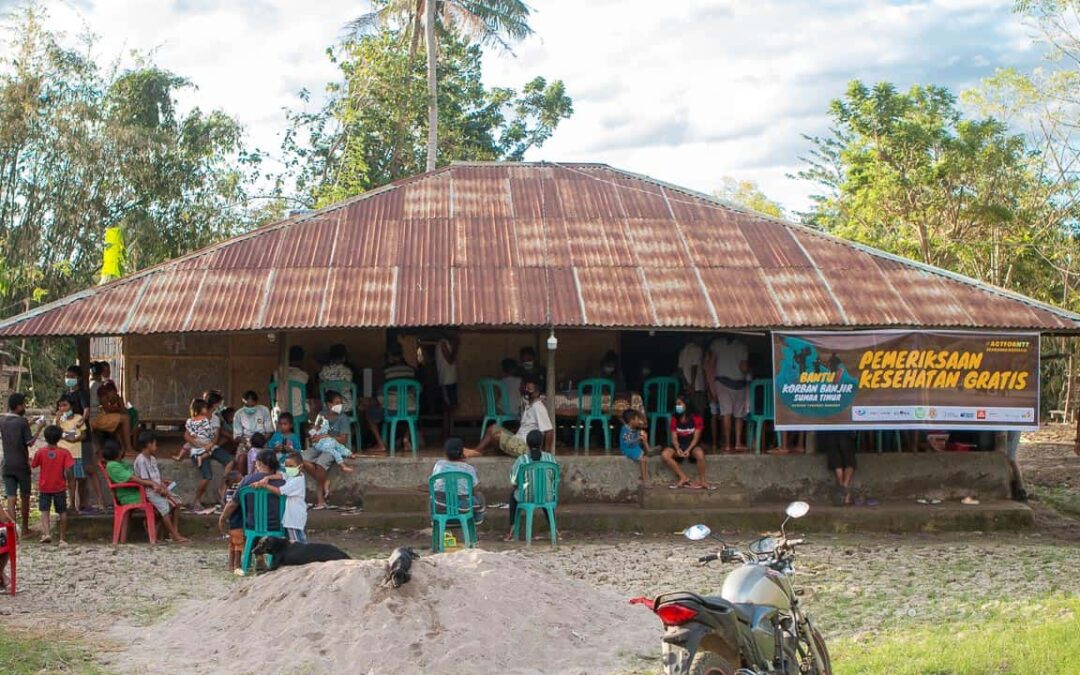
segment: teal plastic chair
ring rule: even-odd
[[[279,511],[277,521],[278,529],[270,529],[270,519],[269,500],[271,493],[266,490],[258,489],[247,486],[238,491],[236,495],[244,524],[245,545],[242,557],[241,568],[245,573],[250,569],[251,557],[251,552],[256,540],[262,537],[272,537],[287,538],[283,525],[286,499],[278,496],[274,496],[278,503]],[[248,520],[248,501],[252,502],[253,530],[247,527]],[[269,561],[272,562],[272,556],[268,555]]]
[[[669,443],[673,442],[671,438],[670,425],[673,414],[674,401],[680,391],[680,381],[674,377],[653,377],[645,380],[643,387],[643,399],[649,426],[649,445],[655,447],[656,443],[656,427],[658,421],[664,420],[664,427],[667,431]]]
[[[300,415],[294,415],[294,429],[299,431],[300,425],[308,422],[307,407],[307,389],[305,384],[294,380],[287,380],[288,392],[287,399],[290,403],[289,408],[291,408],[291,402],[295,393],[299,392],[301,400],[304,401],[304,413]],[[277,382],[273,381],[269,383],[269,400],[276,403]]]
[[[358,451],[362,450],[362,438],[361,429],[356,407],[358,395],[358,390],[355,382],[344,380],[333,380],[319,383],[319,399],[325,403],[327,393],[333,391],[347,396],[350,403],[350,409],[345,412],[351,416],[349,440],[348,444],[353,450]]]
[[[753,435],[753,446],[756,454],[761,454],[762,448],[762,434],[766,422],[775,422],[775,416],[773,384],[772,379],[756,379],[750,383],[748,395],[750,409],[746,417],[747,432],[747,438]],[[781,436],[780,431],[775,432],[777,447],[781,446]]]
[[[510,412],[510,397],[505,384],[500,380],[492,378],[482,378],[477,383],[482,396],[484,407],[484,416],[480,432],[482,438],[489,423],[501,426],[507,421],[518,420],[519,416]]]
[[[518,500],[516,512],[512,516],[514,520],[513,532],[514,540],[518,538],[520,520],[523,516],[526,520],[525,535],[527,546],[531,546],[534,513],[538,509],[545,509],[548,519],[551,543],[553,546],[557,545],[557,532],[555,512],[557,506],[560,480],[559,466],[555,462],[537,461],[524,464],[518,470],[517,483],[522,498]]]
[[[406,423],[409,429],[413,458],[418,456],[417,428],[419,421],[419,406],[421,386],[418,380],[404,378],[390,380],[384,384],[382,398],[385,413],[382,431],[382,435],[388,443],[390,457],[396,456],[396,435],[399,424]],[[410,411],[410,399],[415,410]],[[389,404],[393,398],[393,405]]]
[[[473,509],[473,480],[470,474],[459,471],[451,471],[434,474],[429,480],[429,511],[431,515],[432,531],[432,552],[443,552],[444,537],[447,528],[451,523],[455,523],[462,529],[462,536],[465,546],[471,548],[476,546],[478,540]],[[443,481],[445,504],[445,511],[440,511],[437,506],[435,486],[437,481]],[[459,491],[462,482],[467,487],[467,495],[460,495]]]
[[[614,403],[614,394],[615,386],[612,380],[604,378],[592,378],[580,381],[577,388],[578,396],[578,412],[575,425],[575,450],[582,448],[581,437],[583,433],[585,454],[589,452],[591,426],[596,422],[600,422],[603,430],[605,451],[609,451],[611,447],[610,428],[612,414],[603,412],[603,402],[606,395],[609,402],[609,411]],[[587,409],[585,403],[586,396],[589,400]]]

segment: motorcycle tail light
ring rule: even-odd
[[[696,617],[699,612],[683,605],[673,603],[662,605],[654,610],[665,626],[674,626],[681,625],[690,621]]]

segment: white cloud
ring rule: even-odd
[[[484,68],[491,84],[519,86],[536,75],[564,79],[577,111],[531,159],[603,162],[709,192],[726,175],[757,180],[765,191],[794,209],[804,207],[812,187],[786,178],[807,148],[800,134],[827,130],[826,106],[851,79],[890,80],[903,88],[917,82],[944,84],[959,91],[1004,65],[1029,66],[1040,58],[1026,27],[1010,13],[1011,0],[758,0],[754,2],[731,0],[534,0],[536,36],[515,48],[516,56],[490,54]],[[200,89],[184,95],[184,104],[223,108],[246,123],[253,145],[276,152],[284,122],[282,107],[297,105],[296,93],[302,86],[317,94],[336,71],[323,54],[347,20],[368,9],[365,0],[80,0],[76,4],[54,3],[53,15],[74,33],[80,16],[102,37],[101,54],[108,59],[125,49],[155,50],[158,63],[192,79]]]

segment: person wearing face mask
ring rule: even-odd
[[[523,380],[528,377],[535,378],[539,384],[540,391],[546,391],[546,378],[547,374],[546,369],[540,366],[537,361],[537,355],[535,349],[529,346],[521,347],[519,354],[519,368],[518,375]],[[521,390],[524,394],[524,383]]]
[[[86,426],[83,416],[74,412],[74,402],[67,392],[56,402],[56,415],[53,423],[60,428],[62,432],[61,439],[57,442],[57,446],[67,451],[74,459],[74,465],[72,469],[72,478],[86,480],[85,463],[81,458],[82,441],[86,436]],[[74,510],[78,510],[78,493],[75,480],[68,483],[68,499],[70,507]],[[97,498],[100,503],[100,493],[96,493]]]
[[[273,426],[269,409],[265,406],[259,404],[259,399],[257,393],[253,391],[247,391],[243,396],[243,406],[237,410],[234,417],[233,430],[234,438],[241,448],[245,451],[251,447],[250,440],[255,433],[261,433],[268,438],[273,432]]]
[[[302,453],[305,470],[318,482],[316,511],[327,508],[325,501],[329,493],[329,485],[327,473],[334,464],[338,464],[344,473],[352,473],[353,469],[344,462],[353,453],[347,444],[351,425],[349,417],[344,414],[345,408],[342,397],[338,392],[331,391],[326,394],[325,407],[316,418],[309,433],[310,447]]]
[[[597,377],[614,381],[615,392],[623,392],[627,391],[627,384],[626,379],[619,365],[619,358],[615,351],[609,350],[604,356],[601,362],[601,367]]]
[[[538,430],[544,434],[544,442],[542,447],[550,451],[553,447],[554,428],[546,406],[540,394],[541,390],[537,378],[528,375],[523,382],[523,396],[524,406],[518,431],[514,433],[498,425],[491,425],[475,449],[465,449],[464,457],[477,457],[483,455],[490,447],[495,447],[505,454],[516,458],[526,453],[528,449],[527,437],[531,431]]]
[[[661,457],[666,466],[676,475],[677,481],[672,487],[681,488],[685,487],[695,489],[711,489],[706,479],[705,455],[701,443],[704,425],[702,416],[691,410],[686,396],[681,395],[676,398],[673,415],[671,419],[670,436],[674,440],[673,447],[664,448]],[[696,465],[699,479],[692,483],[682,468],[684,460]]]
[[[96,401],[95,391],[89,392],[81,386],[82,376],[82,368],[77,365],[72,365],[67,368],[64,381],[65,393],[63,397],[68,400],[71,417],[78,417],[85,427],[76,449],[68,448],[77,461],[73,473],[75,480],[75,494],[71,504],[74,513],[89,514],[96,512],[90,505],[96,504],[100,512],[106,509],[106,488],[103,484],[103,478],[98,467],[98,460],[91,437],[86,428],[93,410],[93,402]]]

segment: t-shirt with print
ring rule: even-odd
[[[680,449],[684,450],[688,449],[695,433],[704,430],[703,419],[701,415],[695,413],[687,416],[685,420],[678,416],[672,416],[670,428],[672,437],[676,439]]]
[[[135,458],[133,466],[135,474],[141,479],[148,480],[158,483],[162,482],[159,466],[156,458],[152,455],[148,456],[142,453]]]
[[[467,473],[472,477],[474,490],[479,483],[479,479],[475,467],[466,462],[458,461],[452,461],[444,458],[437,461],[432,470],[432,476],[442,473],[454,471]],[[435,492],[444,492],[445,488],[444,481],[436,480],[434,486]],[[468,494],[466,485],[462,482],[458,482],[458,491],[459,495],[464,495]]]
[[[74,467],[74,459],[69,451],[63,448],[45,446],[36,451],[30,468],[39,468],[39,492],[44,493],[63,493],[67,488],[66,471]]]
[[[3,449],[3,475],[19,475],[30,471],[29,447],[33,442],[33,436],[28,422],[24,417],[11,413],[2,413],[0,417],[0,443]]]
[[[66,418],[57,417],[55,424],[60,427],[63,432],[61,439],[56,445],[67,450],[74,455],[77,452],[81,454],[83,438],[85,434],[84,419],[82,415],[76,414],[72,414]],[[79,440],[68,440],[69,435],[73,435]]]
[[[134,475],[134,469],[132,465],[126,462],[113,460],[106,463],[106,472],[109,478],[112,483],[124,483],[129,482]],[[141,500],[140,489],[133,487],[117,488],[115,491],[117,501],[122,505],[138,504]]]
[[[326,385],[336,382],[355,382],[355,376],[353,370],[348,364],[340,363],[332,363],[324,366],[318,374],[318,378],[321,385]],[[330,389],[334,390],[341,389],[338,392],[342,397],[346,410],[352,410],[351,387],[338,386],[337,388],[331,387]]]
[[[641,434],[640,430],[636,429],[624,424],[621,428],[619,436],[620,449],[623,454],[629,457],[635,458],[640,457],[643,450]]]
[[[192,454],[197,455],[201,454],[211,449],[211,445],[216,433],[211,418],[201,417],[203,418],[189,418],[185,423],[185,430],[188,434],[196,439],[198,443],[192,446]]]
[[[538,430],[544,433],[553,430],[553,426],[546,406],[542,400],[538,398],[526,407],[522,415],[520,425],[518,431],[515,435],[525,442],[529,433],[534,430]]]
[[[234,437],[238,439],[245,437],[249,440],[256,433],[261,433],[268,438],[274,431],[269,409],[262,405],[255,405],[250,412],[245,406],[236,410],[233,425]]]

